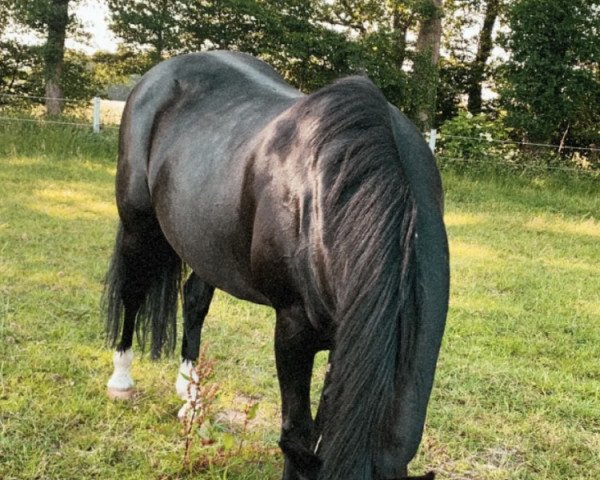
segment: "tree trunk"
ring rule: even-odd
[[[442,13],[443,0],[425,0],[425,3],[428,4],[429,14],[421,20],[421,23],[416,46],[417,53],[426,53],[430,58],[431,65],[438,65],[442,30],[442,25],[441,21]]]
[[[482,107],[482,85],[485,75],[485,67],[491,53],[493,47],[492,38],[493,29],[497,18],[499,14],[500,4],[500,0],[488,0],[483,25],[479,37],[478,49],[475,60],[471,63],[471,71],[468,89],[468,111],[474,115],[481,113]]]
[[[428,11],[421,20],[416,47],[416,52],[413,69],[412,82],[412,109],[411,116],[421,130],[427,130],[432,127],[435,115],[438,74],[438,67],[442,30],[442,12],[443,0],[423,0]]]
[[[408,16],[403,16],[397,8],[393,15],[392,20],[392,24],[394,35],[395,47],[394,58],[394,62],[398,70],[402,70],[406,56],[407,36],[409,28],[413,25],[414,19],[414,15],[412,14]]]
[[[69,0],[50,0],[48,7],[47,25],[48,29],[47,40],[44,51],[46,90],[46,106],[47,114],[51,116],[61,114],[63,103],[63,94],[61,84],[63,69],[66,31],[69,23],[68,6]]]

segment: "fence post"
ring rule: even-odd
[[[435,154],[436,143],[437,135],[437,131],[436,129],[432,129],[430,130],[429,141],[429,146],[433,154],[434,152]]]
[[[98,97],[94,97],[93,100],[93,132],[96,133],[100,133],[100,98]]]

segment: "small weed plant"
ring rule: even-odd
[[[184,445],[183,465],[186,470],[193,471],[204,471],[210,469],[212,465],[226,466],[231,459],[242,457],[244,444],[247,439],[250,424],[256,417],[258,411],[259,403],[251,399],[246,402],[242,411],[241,429],[237,438],[230,432],[225,430],[218,419],[216,406],[220,390],[219,384],[213,381],[214,366],[215,362],[207,357],[206,348],[203,348],[199,360],[191,371],[189,375],[181,374],[188,382],[188,402],[185,408],[185,413],[182,418]],[[192,452],[193,443],[200,442],[199,458],[194,461]]]

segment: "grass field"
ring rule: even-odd
[[[215,380],[220,386],[217,408],[221,413],[214,428],[239,434],[239,412],[250,398],[259,403],[258,415],[244,436],[244,444],[222,459],[196,441],[192,455],[193,469],[183,467],[183,436],[175,415],[180,405],[173,388],[178,358],[165,359],[154,363],[138,356],[133,369],[139,393],[131,403],[112,403],[105,398],[105,383],[111,371],[111,352],[103,346],[103,321],[98,308],[102,279],[110,256],[116,222],[113,191],[116,137],[97,136],[81,131],[2,123],[0,130],[0,479],[174,479],[179,478],[267,480],[280,478],[281,458],[277,448],[279,399],[272,352],[273,320],[272,311],[219,294],[210,311],[203,337],[209,345],[208,356],[215,361]],[[451,307],[424,439],[411,471],[435,470],[441,479],[552,479],[600,479],[600,186],[597,178],[545,174],[445,173],[446,219],[451,246],[452,278]]]

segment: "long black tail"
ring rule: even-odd
[[[113,254],[105,280],[105,287],[102,301],[106,317],[106,332],[109,345],[115,346],[126,322],[135,320],[135,328],[138,341],[143,350],[150,334],[150,349],[152,358],[159,358],[162,351],[172,353],[175,348],[178,298],[182,276],[183,265],[180,259],[167,242],[157,226],[148,231],[133,233],[126,231],[122,223],[119,223]]]
[[[431,385],[429,377],[424,379],[423,397],[407,400],[406,408],[415,412],[414,418],[402,418],[399,434],[394,427],[403,408],[399,404],[399,392],[421,374],[415,360],[420,343],[422,291],[421,259],[417,252],[419,208],[409,177],[399,156],[400,147],[391,124],[395,120],[390,116],[387,102],[374,86],[364,79],[345,80],[338,103],[333,102],[328,113],[331,120],[331,139],[340,149],[327,148],[328,138],[322,138],[322,152],[343,152],[325,163],[335,181],[334,186],[326,193],[324,221],[331,233],[332,278],[336,279],[335,293],[337,330],[332,361],[331,389],[319,454],[323,462],[319,480],[365,480],[400,477],[420,441],[424,418],[423,403],[427,404]],[[439,330],[426,341],[431,343],[435,362],[442,334]],[[406,458],[388,460],[388,453]],[[325,124],[320,131],[329,132]],[[436,322],[443,324],[445,316]]]

